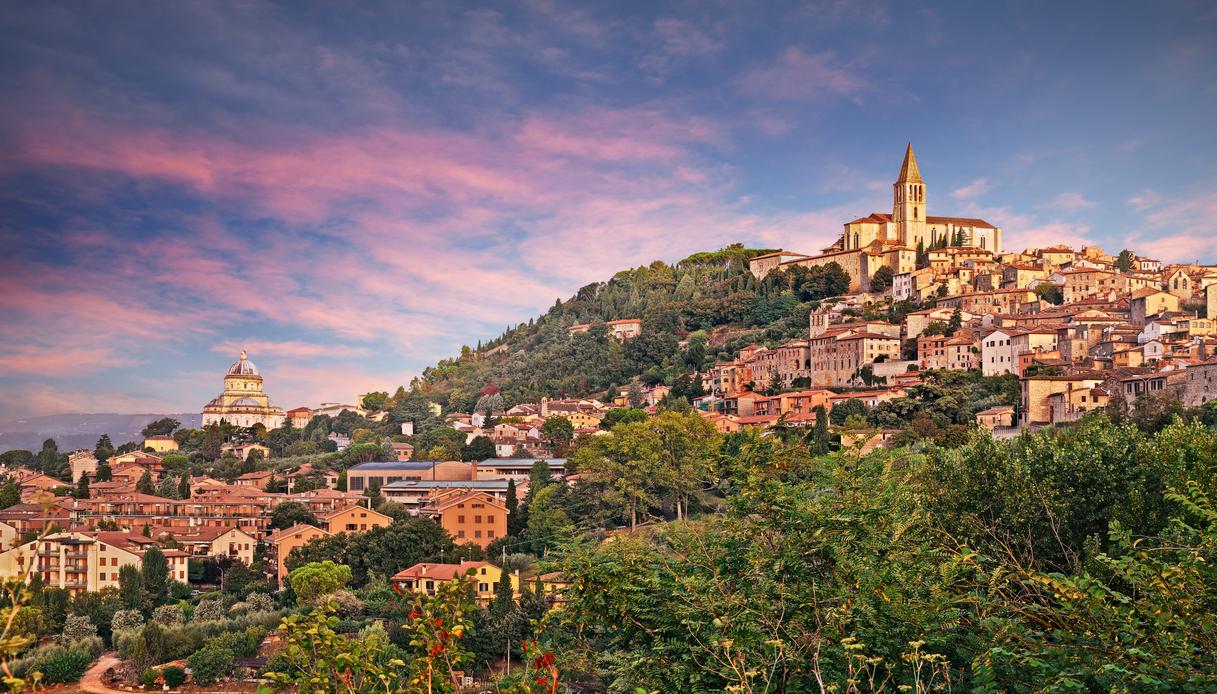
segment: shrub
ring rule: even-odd
[[[352,618],[361,615],[364,610],[364,603],[355,594],[348,590],[338,590],[317,599],[319,604],[330,603],[334,605],[337,615],[343,618]]]
[[[275,610],[275,604],[273,599],[269,594],[255,592],[250,594],[245,601],[249,606],[250,610],[254,612],[269,612]]]
[[[43,646],[30,651],[22,657],[9,662],[8,666],[15,678],[27,678],[32,672],[43,672],[43,682],[50,684],[72,682],[79,679],[90,664],[99,656],[103,649],[103,643],[100,637],[90,636],[68,645],[56,643]]]
[[[154,687],[161,675],[156,669],[149,668],[143,671],[139,676],[139,683],[145,687]]]
[[[196,622],[209,622],[220,621],[226,617],[226,612],[222,600],[214,599],[200,601],[195,609],[192,618]]]
[[[183,684],[186,679],[186,674],[183,668],[171,665],[162,669],[161,674],[166,684],[171,688],[175,688]]]
[[[67,616],[59,639],[66,644],[71,644],[87,638],[96,636],[97,629],[88,616],[71,614]]]
[[[183,609],[178,605],[163,605],[155,609],[152,616],[152,620],[162,626],[169,627],[175,627],[180,626],[185,623],[185,615]]]
[[[137,610],[131,609],[129,610],[118,610],[114,615],[111,622],[111,627],[112,633],[117,634],[120,632],[138,630],[143,627],[144,621],[142,614]]]
[[[251,626],[240,632],[229,632],[216,637],[210,644],[233,651],[234,657],[252,657],[256,655],[257,649],[266,635],[267,630],[261,627]]]
[[[190,655],[188,661],[195,683],[201,686],[209,686],[213,684],[219,679],[232,673],[234,656],[231,650],[212,645],[210,645]]]

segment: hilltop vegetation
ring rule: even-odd
[[[639,376],[648,384],[665,383],[687,389],[691,384],[680,379],[720,357],[726,357],[752,340],[775,342],[806,334],[808,313],[823,299],[845,292],[849,277],[835,264],[826,268],[776,273],[760,282],[748,272],[748,259],[770,251],[733,245],[720,251],[695,254],[671,266],[661,261],[617,273],[611,280],[587,285],[566,301],[559,301],[541,317],[507,330],[503,335],[425,370],[413,387],[452,411],[471,411],[482,388],[491,383],[501,389],[508,405],[551,397],[575,397],[602,393]],[[642,335],[625,343],[606,339],[606,321],[636,317],[643,321]],[[587,333],[570,335],[567,328],[575,324],[591,324]]]

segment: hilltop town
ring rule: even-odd
[[[621,273],[608,283],[590,285],[543,316],[435,366],[406,389],[361,394],[349,402],[284,410],[272,401],[262,372],[243,350],[222,376],[222,393],[202,407],[199,430],[168,418],[148,423],[140,440],[61,453],[52,439],[39,451],[4,452],[0,507],[0,578],[35,582],[44,631],[74,626],[121,652],[128,682],[165,661],[189,657],[196,672],[216,660],[201,633],[229,639],[221,674],[268,671],[262,641],[280,619],[300,608],[333,609],[351,621],[401,618],[410,599],[426,600],[469,582],[478,628],[494,637],[537,638],[539,618],[579,602],[584,618],[597,610],[585,581],[572,588],[578,570],[579,541],[603,548],[696,517],[743,523],[729,508],[751,475],[782,475],[779,450],[810,467],[814,460],[890,460],[884,455],[977,462],[980,448],[1025,434],[1009,456],[1058,436],[1105,436],[1131,417],[1152,437],[1177,415],[1192,422],[1213,420],[1217,385],[1217,266],[1168,263],[1127,250],[1057,246],[1006,251],[1001,228],[982,219],[930,215],[933,201],[910,144],[893,185],[893,209],[845,222],[836,243],[817,251],[729,248]],[[182,630],[186,615],[212,610],[211,602],[244,617],[211,617],[204,631],[154,656],[147,652],[148,627]],[[1059,543],[1040,570],[1079,569],[1084,544],[1108,529],[1104,520]],[[477,646],[474,669],[532,652],[500,641]],[[739,470],[744,450],[767,461],[751,473]],[[249,629],[250,644],[226,635]]]

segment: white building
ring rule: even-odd
[[[263,380],[256,366],[248,360],[246,352],[242,349],[238,362],[232,364],[224,378],[224,391],[203,408],[202,423],[204,427],[224,421],[239,427],[250,427],[261,424],[268,429],[279,428],[286,418],[284,410],[273,403],[263,391]]]

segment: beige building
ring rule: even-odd
[[[1105,379],[1101,373],[1059,376],[1038,376],[1021,379],[1021,424],[1049,425],[1078,419],[1083,413],[1104,407],[1109,400],[1109,395],[1100,388]]]
[[[94,592],[110,587],[118,587],[119,570],[126,565],[140,566],[145,549],[158,543],[142,536],[119,532],[60,532],[20,545],[0,554],[0,580],[26,579],[38,575],[46,586],[62,588],[72,593]],[[164,550],[172,580],[187,582],[187,553],[176,550]]]
[[[811,385],[816,388],[853,385],[859,383],[858,377],[861,369],[881,358],[885,360],[899,360],[901,344],[900,338],[868,332],[831,330],[809,341],[812,376]]]
[[[202,426],[206,427],[224,421],[239,427],[251,427],[261,423],[268,430],[280,427],[286,418],[285,412],[271,401],[263,391],[263,380],[257,368],[247,357],[247,353],[242,349],[238,361],[230,366],[224,378],[224,391],[203,407]]]
[[[78,481],[83,473],[90,478],[94,478],[99,462],[92,451],[82,449],[74,452],[69,455],[69,464],[71,471],[71,475],[73,482]]]
[[[1009,428],[1014,426],[1015,412],[1013,406],[996,406],[976,413],[976,421],[979,426],[991,432],[999,428]]]
[[[1180,300],[1176,295],[1159,289],[1143,288],[1132,293],[1130,303],[1130,320],[1134,325],[1141,326],[1145,325],[1148,319],[1165,311],[1178,311],[1180,307]]]
[[[172,435],[157,435],[145,438],[143,442],[143,449],[150,449],[156,453],[169,453],[179,450],[179,445]]]
[[[273,548],[273,556],[276,566],[276,576],[280,586],[284,586],[284,581],[289,572],[286,564],[286,560],[293,549],[306,545],[311,540],[322,537],[330,536],[332,534],[325,530],[309,524],[296,524],[289,528],[278,530],[271,534],[268,541]]]
[[[873,274],[882,267],[888,267],[895,276],[915,271],[918,247],[928,250],[933,245],[956,245],[996,252],[1001,251],[1001,230],[982,219],[927,216],[926,188],[910,143],[906,150],[899,175],[893,186],[893,208],[891,214],[878,212],[845,223],[842,234],[833,246],[814,256],[807,256],[786,251],[752,258],[749,268],[754,276],[761,278],[770,272],[795,266],[818,267],[835,263],[849,275],[849,292],[868,291]]]

